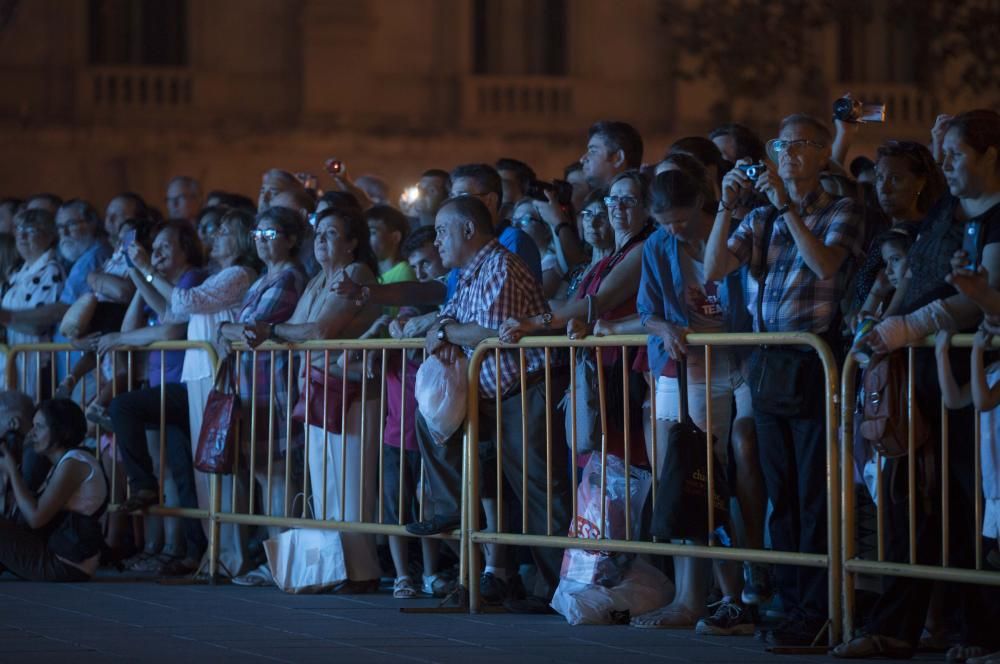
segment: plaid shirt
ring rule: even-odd
[[[275,452],[284,451],[287,446],[285,416],[289,399],[293,401],[297,398],[297,384],[287,382],[289,353],[280,351],[275,352],[274,372],[275,376],[275,393],[271,396],[271,354],[268,350],[256,353],[246,352],[240,353],[240,395],[247,419],[245,435],[249,441],[249,417],[254,379],[256,383],[256,436],[258,448],[267,446],[270,403],[273,397],[275,417]],[[252,324],[256,322],[281,323],[287,321],[294,311],[304,289],[306,278],[302,270],[296,267],[283,270],[274,274],[265,273],[252,284],[246,295],[237,319],[239,323]],[[298,371],[297,366],[293,371],[294,376]]]
[[[775,220],[767,256],[768,266],[762,308],[766,331],[821,333],[827,331],[835,316],[845,289],[848,273],[846,266],[853,265],[860,253],[863,214],[859,205],[850,198],[836,198],[821,189],[808,195],[799,211],[801,219],[810,232],[828,246],[841,247],[847,251],[847,259],[835,275],[827,279],[821,279],[808,267],[787,226],[783,215]],[[773,208],[766,206],[755,209],[746,216],[728,241],[728,247],[743,264],[750,262],[751,274],[747,281],[747,305],[754,319],[754,331],[762,331],[756,308],[758,284],[754,276],[763,246],[763,232],[766,221]]]
[[[460,323],[474,323],[491,330],[497,330],[504,321],[511,317],[521,319],[550,311],[540,286],[522,260],[502,246],[495,239],[487,243],[463,269],[459,277],[455,294],[441,310],[441,316],[453,318]],[[520,377],[519,350],[505,350],[500,352],[499,385],[501,395],[507,395],[518,386]],[[487,398],[496,397],[498,381],[495,353],[489,353],[484,360],[480,377],[481,396]],[[544,349],[526,349],[526,370],[529,374],[544,369]],[[462,347],[467,356],[472,354],[474,347]]]

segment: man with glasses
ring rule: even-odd
[[[706,250],[706,278],[716,281],[749,262],[751,271],[748,294],[756,332],[808,332],[823,335],[834,349],[839,348],[841,319],[839,304],[845,290],[848,269],[860,251],[862,210],[852,199],[835,197],[822,189],[819,178],[831,158],[831,133],[821,122],[808,115],[791,115],[782,121],[779,138],[768,142],[768,152],[778,168],[770,167],[754,180],[737,167],[725,175],[721,200]],[[777,375],[772,373],[775,359],[789,357],[789,350],[765,347],[755,351],[750,374],[761,463],[773,512],[769,524],[774,549],[818,554],[827,552],[826,443],[822,383],[822,367],[814,353],[791,356],[799,369],[781,380],[804,376],[799,405],[794,399],[779,406],[768,392]],[[828,603],[826,570],[779,566],[776,580],[788,618],[764,637],[774,645],[811,645],[825,623]],[[751,211],[729,237],[731,215],[742,193],[754,190],[767,196],[769,204]]]

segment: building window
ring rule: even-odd
[[[473,0],[473,70],[475,74],[510,75],[514,76],[531,75],[564,76],[567,72],[567,0]]]
[[[188,65],[187,20],[187,0],[89,0],[89,52],[91,65],[115,65],[180,67]]]

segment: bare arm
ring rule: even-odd
[[[91,471],[86,465],[71,458],[58,466],[41,496],[36,497],[14,466],[12,461],[7,462],[4,466],[18,506],[28,525],[33,529],[39,529],[48,524],[63,508]],[[5,448],[5,458],[11,457]]]
[[[937,333],[935,351],[936,355],[938,379],[942,394],[942,401],[948,409],[957,409],[965,407],[972,402],[972,398],[969,384],[959,388],[955,380],[951,366],[949,353],[950,347],[950,333],[943,330]]]
[[[0,314],[0,324],[4,324],[13,329],[27,334],[40,335],[59,322],[69,308],[67,304],[60,302],[56,302],[31,309],[13,310],[3,310]]]
[[[984,352],[990,341],[990,336],[981,330],[976,333],[971,356],[971,385],[972,401],[977,409],[985,412],[993,409],[1000,405],[1000,381],[991,388],[988,384],[986,378],[986,368],[984,364]]]
[[[88,283],[94,292],[102,295],[113,301],[121,303],[129,302],[135,292],[135,288],[130,279],[120,277],[104,273],[95,272],[90,274],[87,279]]]

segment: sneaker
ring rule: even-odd
[[[418,593],[417,589],[411,578],[404,576],[395,579],[393,590],[393,597],[396,599],[412,599],[417,597]]]
[[[771,587],[769,570],[767,566],[759,564],[745,563],[744,569],[745,584],[741,595],[742,603],[752,605],[759,605],[764,604],[772,598],[773,592]]]
[[[507,581],[497,576],[490,572],[484,572],[480,578],[479,588],[481,601],[486,604],[495,605],[500,605],[507,597]]]
[[[697,624],[695,630],[697,634],[702,635],[729,636],[734,635],[752,635],[755,629],[756,617],[755,606],[743,606],[723,598],[723,600],[712,606],[716,607],[714,613],[710,616],[700,619]]]

